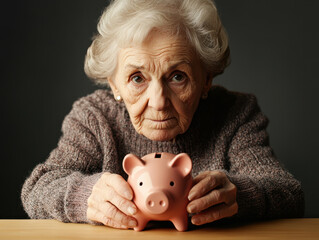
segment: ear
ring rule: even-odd
[[[124,157],[123,162],[123,168],[125,172],[129,175],[131,175],[134,168],[138,166],[143,167],[145,164],[145,162],[141,159],[136,156],[137,155],[132,154],[128,154]]]
[[[109,86],[110,86],[113,93],[114,98],[119,95],[119,92],[116,86],[112,77],[109,77],[108,80]]]
[[[173,168],[176,168],[184,177],[188,175],[191,172],[192,168],[192,162],[189,156],[185,153],[182,153],[177,155],[169,162],[169,166]]]

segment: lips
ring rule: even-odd
[[[156,122],[163,122],[168,121],[174,118],[167,118],[165,119],[148,119],[148,120]]]
[[[158,129],[169,129],[175,127],[177,122],[176,118],[172,117],[170,118],[160,119],[156,119],[146,118],[145,120],[149,128]]]

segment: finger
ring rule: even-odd
[[[111,187],[120,195],[125,198],[129,200],[132,200],[133,198],[133,192],[130,186],[124,179],[124,178],[117,174],[106,174],[105,177],[105,181],[107,185]]]
[[[113,188],[107,187],[104,192],[104,199],[110,202],[115,206],[121,211],[127,215],[132,215],[136,214],[137,210],[136,206],[135,205],[132,201],[126,199],[119,195]]]
[[[215,173],[217,174],[209,174],[195,185],[192,188],[189,193],[188,198],[191,201],[195,199],[199,198],[203,196],[215,188],[221,185],[222,185],[223,181],[221,177],[220,178],[219,173]]]
[[[225,185],[225,188],[224,188],[227,193],[228,196],[225,202],[226,204],[230,204],[234,202],[236,202],[237,196],[237,188],[234,184],[229,181],[228,180],[228,184]]]
[[[227,192],[224,190],[226,189],[217,189],[212,191],[206,195],[193,201],[189,203],[187,207],[187,211],[190,213],[197,213],[215,205],[226,202],[227,198]]]
[[[111,219],[107,218],[102,212],[100,212],[95,209],[90,208],[87,212],[87,218],[92,221],[104,224],[105,226],[109,226],[115,228],[124,229],[128,229],[128,227],[124,225],[122,225],[116,222]]]
[[[104,202],[106,203],[100,203],[99,206],[100,211],[106,215],[107,217],[107,218],[111,219],[116,222],[120,224],[120,225],[124,225],[130,227],[136,227],[137,225],[137,220],[130,216],[128,216],[115,207],[114,205],[109,202]]]
[[[193,178],[193,183],[196,184],[206,177],[208,177],[206,176],[212,173],[210,171],[206,171],[204,172],[199,173],[196,177]]]
[[[222,204],[215,206],[212,207],[208,209],[193,216],[191,220],[194,225],[200,225],[212,222],[223,218],[230,217],[234,215],[238,212],[238,205],[236,201],[235,203],[234,203],[230,205]]]
[[[133,202],[124,198],[117,193],[114,189],[108,186],[106,186],[101,189],[102,188],[95,188],[95,194],[92,194],[88,199],[88,206],[92,206],[95,202],[105,202],[109,201],[110,202],[114,205],[120,210],[127,215],[135,215],[137,211],[137,208]]]
[[[101,220],[107,221],[111,220],[115,222],[119,225],[121,225],[129,227],[136,227],[137,223],[136,219],[130,216],[128,216],[115,207],[114,205],[109,202],[91,202],[91,209],[95,209],[95,213],[102,214],[105,216]]]

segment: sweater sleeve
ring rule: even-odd
[[[98,121],[96,117],[99,113],[95,108],[89,105],[87,101],[79,101],[74,104],[72,111],[65,117],[62,127],[62,135],[59,141],[57,148],[52,151],[48,159],[43,163],[36,166],[31,175],[25,182],[23,187],[21,196],[23,205],[25,210],[31,218],[38,219],[44,219],[51,218],[66,222],[89,222],[86,216],[87,204],[87,200],[91,193],[92,188],[101,175],[103,160],[103,152],[100,146],[99,132],[100,132]]]
[[[298,217],[303,216],[304,208],[304,197],[300,182],[295,179],[281,164],[276,158],[272,150],[269,145],[269,138],[266,129],[269,120],[263,115],[258,106],[257,101],[254,96],[249,95],[248,103],[237,117],[239,122],[237,130],[233,136],[228,152],[229,170],[228,175],[230,179],[237,187],[237,200],[239,207],[238,217],[258,219],[259,218]]]

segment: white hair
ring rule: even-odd
[[[85,73],[98,84],[107,85],[107,80],[114,72],[116,68],[119,49],[127,47],[133,44],[141,44],[153,29],[163,30],[172,34],[184,34],[201,59],[208,73],[214,76],[221,74],[230,62],[230,57],[228,43],[228,38],[220,20],[216,7],[212,0],[113,0],[100,17],[97,29],[98,33],[93,39],[92,45],[88,48],[85,60]]]

